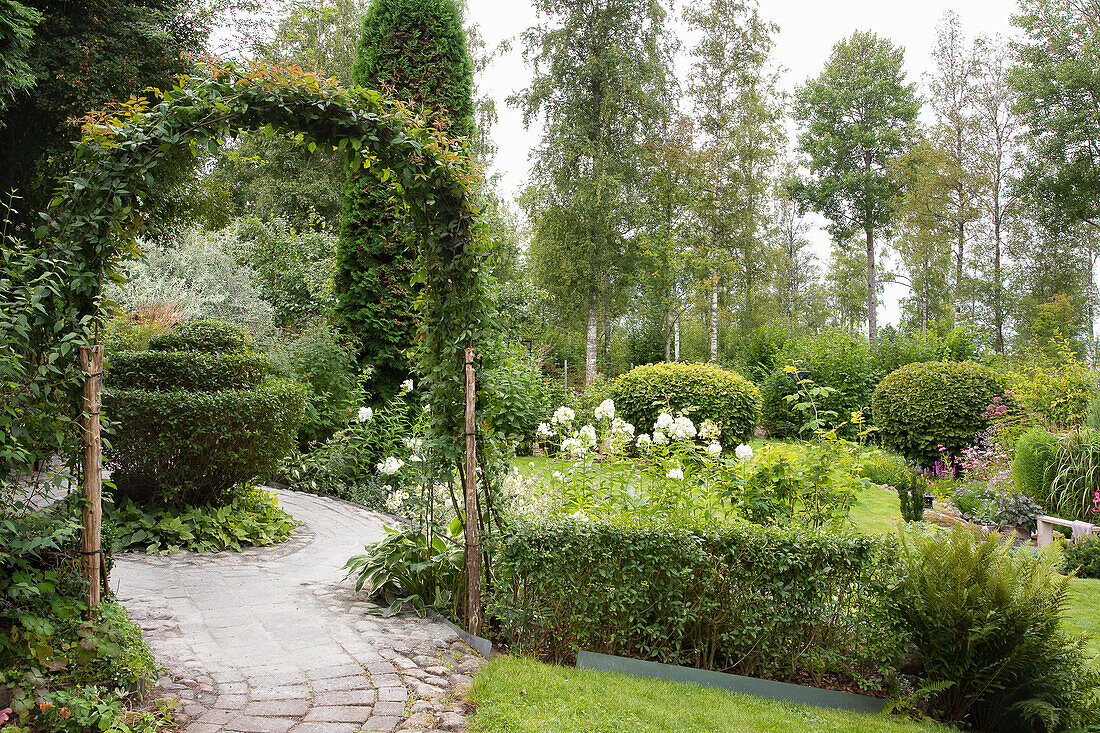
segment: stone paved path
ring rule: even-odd
[[[385,517],[337,500],[293,492],[275,492],[284,508],[304,525],[292,540],[277,547],[208,555],[179,552],[164,556],[117,555],[109,583],[173,676],[159,681],[163,693],[180,699],[184,733],[246,732],[251,733],[327,733],[436,729],[463,730],[462,698],[470,677],[484,660],[462,643],[447,624],[406,614],[385,620],[377,606],[354,594],[352,581],[343,581],[342,565],[367,542],[381,538]]]

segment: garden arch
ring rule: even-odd
[[[156,191],[159,179],[170,178],[202,148],[215,149],[221,139],[239,129],[298,132],[311,151],[325,144],[342,151],[351,168],[366,167],[385,181],[392,181],[408,205],[420,238],[418,279],[423,285],[424,322],[421,364],[432,407],[430,435],[443,459],[451,465],[466,453],[464,402],[467,349],[479,347],[487,335],[487,297],[478,236],[473,236],[478,214],[470,192],[481,174],[457,141],[419,117],[406,105],[366,89],[343,89],[337,82],[291,67],[258,63],[247,66],[205,60],[196,76],[182,77],[170,91],[154,91],[157,99],[134,98],[85,117],[75,171],[63,180],[35,236],[55,260],[81,263],[78,276],[69,278],[62,299],[73,328],[84,332],[78,341],[96,340],[89,329],[96,320],[104,280],[119,280],[119,265],[136,253],[132,244],[144,221],[142,211]],[[476,485],[465,486],[467,497],[476,497]]]

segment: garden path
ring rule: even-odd
[[[337,499],[276,490],[281,505],[302,524],[293,539],[279,546],[205,555],[177,552],[162,556],[116,555],[109,585],[145,633],[159,660],[172,674],[158,681],[158,696],[179,698],[183,733],[347,733],[464,728],[463,688],[484,660],[463,643],[446,623],[405,614],[383,619],[380,607],[354,594],[352,581],[343,581],[343,563],[370,541],[380,538],[388,518]]]

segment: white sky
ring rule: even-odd
[[[773,55],[774,61],[786,70],[782,86],[788,91],[821,71],[835,43],[855,30],[871,30],[905,48],[908,78],[923,86],[923,75],[932,69],[931,51],[935,38],[935,28],[945,11],[954,9],[968,38],[976,34],[1013,36],[1009,15],[1018,11],[1015,0],[926,0],[922,2],[888,0],[762,0],[761,14],[780,26]],[[519,34],[539,21],[527,0],[467,0],[471,19],[478,24],[491,49],[502,40],[514,39],[512,52],[495,61],[478,84],[497,101],[499,119],[492,133],[499,150],[494,170],[501,175],[501,189],[506,195],[516,193],[527,179],[529,150],[538,142],[538,130],[525,131],[520,114],[506,105],[506,96],[527,86],[530,74],[521,60]],[[897,323],[899,318],[898,301],[906,293],[901,285],[887,285],[879,321]],[[828,236],[822,231],[814,238],[822,264],[828,257]]]

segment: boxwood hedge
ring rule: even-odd
[[[212,353],[227,353],[253,350],[256,346],[255,341],[246,329],[226,322],[208,319],[198,319],[181,323],[169,332],[155,336],[149,340],[149,349],[155,351],[196,351]]]
[[[495,550],[490,608],[499,623],[501,640],[513,648],[558,662],[571,662],[581,649],[666,663],[784,679],[798,678],[803,672],[834,673],[866,681],[893,667],[907,641],[897,633],[885,600],[896,578],[897,549],[893,540],[797,527],[726,526],[688,527],[671,524],[625,525],[565,520],[547,524],[516,524],[503,533]]]
[[[271,368],[271,362],[265,355],[255,352],[216,354],[191,351],[180,352],[166,351],[124,351],[111,356],[108,367],[108,383],[115,389],[181,390],[207,391],[212,390],[257,387]]]
[[[293,449],[296,430],[304,414],[305,387],[291,381],[270,379],[255,388],[208,391],[160,391],[121,389],[105,389],[104,406],[114,426],[106,457],[118,494],[138,502],[156,500],[177,506],[222,505],[232,500],[235,487],[272,472],[278,460]]]
[[[975,443],[977,433],[988,427],[988,421],[982,415],[997,396],[1007,401],[1005,378],[990,368],[971,362],[926,362],[906,365],[886,376],[875,390],[872,400],[873,419],[885,444],[922,465],[930,465],[938,459],[941,445],[953,455]]]
[[[638,432],[649,432],[661,411],[686,412],[697,424],[709,417],[721,426],[723,443],[746,442],[752,438],[760,419],[760,394],[756,386],[738,374],[710,364],[659,363],[640,366],[621,376],[611,385],[610,392],[620,416],[637,427]]]

